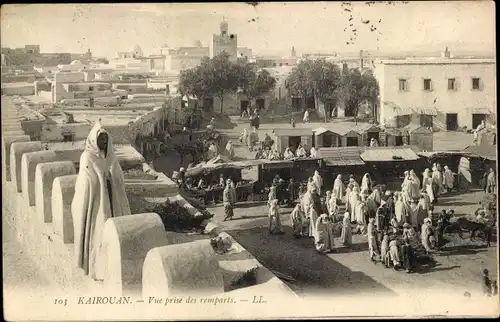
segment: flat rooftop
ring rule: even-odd
[[[14,82],[10,83],[2,83],[1,87],[4,88],[13,88],[34,86],[34,83],[22,82]]]
[[[113,144],[115,154],[118,158],[123,159],[131,159],[142,160],[143,158],[141,154],[133,147],[129,144]],[[50,150],[60,151],[75,150],[81,150],[85,148],[85,139],[80,141],[68,142],[51,142],[47,143]]]
[[[374,61],[375,64],[390,65],[421,65],[444,64],[495,64],[497,59],[491,58],[453,58],[435,57],[430,58],[418,58],[396,59],[383,59]]]

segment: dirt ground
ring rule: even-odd
[[[267,231],[267,205],[250,207],[242,205],[235,208],[235,219],[223,222],[223,209],[219,207],[209,208],[215,215],[215,221],[268,268],[285,274],[297,280],[290,286],[298,293],[307,297],[327,294],[340,294],[369,291],[400,294],[425,287],[431,291],[447,289],[463,293],[467,291],[476,295],[481,293],[481,276],[483,268],[488,268],[490,272],[496,272],[497,250],[496,241],[488,248],[477,242],[463,241],[459,244],[445,245],[442,251],[432,254],[433,262],[428,265],[420,267],[415,273],[409,274],[402,271],[395,271],[369,261],[367,239],[360,235],[354,235],[354,245],[349,249],[339,247],[336,252],[325,256],[317,253],[314,248],[312,239],[294,239],[291,234],[291,222],[289,216],[291,209],[281,208],[282,222],[285,228],[285,235],[269,235]],[[477,203],[483,192],[476,191],[458,196],[447,196],[442,198],[436,210],[452,207],[457,214],[472,213],[477,207]]]
[[[270,236],[267,231],[267,206],[263,205],[250,207],[241,204],[235,211],[235,220],[223,222],[223,211],[220,206],[209,209],[215,214],[215,220],[268,268],[285,274],[296,279],[289,285],[298,293],[307,297],[325,294],[345,293],[367,291],[400,294],[416,289],[428,288],[432,291],[446,289],[463,293],[467,291],[478,295],[481,291],[481,276],[483,268],[488,268],[490,272],[497,272],[497,244],[495,241],[488,249],[479,243],[467,241],[451,244],[440,252],[432,255],[433,263],[421,268],[416,272],[411,274],[384,268],[381,264],[374,264],[368,260],[368,249],[366,237],[354,235],[354,245],[350,249],[340,248],[333,254],[321,255],[314,251],[312,239],[292,239],[289,215],[292,209],[281,209],[283,223],[285,227],[285,236]],[[483,195],[483,191],[472,191],[466,194],[450,194],[441,198],[435,212],[445,209],[454,209],[456,214],[470,214],[476,210]],[[471,134],[456,132],[436,132],[434,136],[434,150],[461,150],[471,144],[473,139]],[[221,131],[233,140],[235,144],[236,156],[246,159],[254,158],[245,146],[239,145],[238,138],[248,123],[236,120],[237,125],[234,129]],[[289,124],[262,124],[258,132],[261,140],[266,133],[271,134],[273,129],[291,127]],[[296,128],[306,128],[319,127],[323,123],[307,124],[298,123]],[[244,171],[244,177],[255,177],[255,170]]]

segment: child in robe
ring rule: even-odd
[[[307,235],[307,232],[305,228],[309,227],[307,226],[306,225],[307,221],[302,211],[300,203],[297,203],[294,209],[291,214],[291,218],[293,234],[294,238],[296,238]]]
[[[347,212],[344,213],[343,224],[341,234],[341,241],[342,245],[347,246],[351,246],[352,244],[352,234],[350,218],[350,214]]]
[[[381,261],[385,266],[387,269],[389,266],[389,259],[387,255],[389,246],[389,237],[388,232],[385,232],[381,243]]]
[[[402,248],[402,251],[403,265],[407,273],[409,273],[413,272],[415,265],[415,254],[413,248],[410,243],[409,239],[404,239],[404,244]]]
[[[332,251],[334,247],[334,240],[332,227],[328,218],[327,214],[321,214],[317,220],[315,230],[316,230],[315,243],[316,250],[321,253],[326,253]]]
[[[375,263],[376,263],[376,256],[378,255],[377,240],[376,242],[377,236],[377,234],[375,226],[375,218],[370,218],[369,221],[368,225],[367,230],[368,243],[370,260]]]
[[[269,233],[274,234],[283,234],[282,228],[279,211],[278,200],[274,199],[271,203],[269,210],[269,221],[268,225]]]
[[[389,253],[390,259],[392,262],[394,269],[397,270],[400,266],[401,263],[399,254],[399,250],[397,242],[397,240],[394,235],[389,240]]]

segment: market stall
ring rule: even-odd
[[[202,201],[206,204],[217,204],[223,201],[222,200],[224,186],[220,184],[221,175],[225,180],[230,179],[235,183],[237,197],[237,202],[246,201],[253,192],[254,188],[254,182],[252,181],[242,179],[242,171],[245,166],[232,163],[224,163],[214,164],[204,163],[206,164],[192,168],[186,170],[186,179],[187,183],[185,188],[186,192],[190,193],[192,197]],[[200,180],[203,180],[204,184],[200,187],[199,184]]]

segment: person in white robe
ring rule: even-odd
[[[433,181],[436,186],[437,184],[438,190],[438,196],[434,196],[437,197],[443,193],[444,193],[443,178],[442,174],[440,170],[441,170],[439,165],[437,165],[433,171],[432,176]]]
[[[274,185],[273,184],[270,188],[268,195],[268,204],[270,207],[273,201],[273,200],[277,199],[277,187]]]
[[[382,202],[382,198],[380,189],[378,188],[374,188],[374,189],[371,193],[368,198],[372,200],[376,203],[377,206],[380,206]]]
[[[351,193],[349,195],[349,203],[348,212],[350,212],[351,216],[351,220],[352,222],[357,221],[355,211],[356,204],[357,204],[360,198],[359,194],[360,196],[359,190],[357,187],[353,187],[353,189]]]
[[[240,142],[243,144],[248,146],[248,140],[250,136],[249,132],[247,128],[244,128],[242,135],[240,139]]]
[[[412,200],[414,199],[418,199],[420,195],[420,181],[417,176],[413,170],[411,170],[409,174],[409,180],[407,183],[407,187],[409,196]]]
[[[406,187],[408,183],[410,178],[410,174],[409,171],[404,171],[404,178],[403,182],[401,186],[402,190]]]
[[[370,143],[370,147],[378,147],[378,143],[376,139],[375,138],[371,138]]]
[[[332,193],[337,196],[338,201],[342,201],[342,199],[344,195],[344,186],[342,180],[342,175],[339,174],[335,180],[334,183]]]
[[[389,267],[389,257],[388,253],[389,245],[389,235],[386,233],[385,232],[381,243],[381,252],[380,256],[381,262],[386,266],[384,267]]]
[[[314,208],[312,202],[309,206],[308,212],[308,219],[309,223],[308,236],[312,238],[315,238],[316,236],[316,223],[318,216],[318,215],[315,209]]]
[[[309,177],[308,179],[307,186],[307,190],[310,191],[315,187],[316,187],[316,185],[314,181],[314,177]]]
[[[353,186],[353,187],[357,187],[358,190],[360,190],[360,186],[359,185],[356,181],[352,175],[349,179],[349,183],[354,185]]]
[[[309,208],[312,203],[312,200],[309,188],[302,196],[300,200],[302,210],[306,216],[307,218],[308,214]]]
[[[375,220],[374,218],[370,218],[368,223],[367,230],[368,245],[369,251],[370,260],[374,261],[375,263],[376,259],[376,258],[379,254],[377,242],[377,234],[375,226]]]
[[[208,150],[208,158],[211,159],[212,159],[218,156],[219,152],[218,153],[218,148],[214,142],[212,142],[209,147]]]
[[[308,226],[306,226],[307,222],[307,220],[301,207],[300,203],[297,203],[291,214],[292,229],[294,237],[298,237],[307,235],[307,230]]]
[[[389,240],[389,253],[390,259],[392,262],[394,269],[398,269],[400,267],[401,263],[397,239],[393,236],[391,236]]]
[[[453,189],[454,185],[454,175],[452,171],[450,170],[448,166],[444,166],[443,180],[444,186],[448,191],[451,191]]]
[[[88,134],[85,145],[85,149],[80,158],[80,166],[75,185],[75,193],[71,205],[71,212],[73,220],[75,256],[77,267],[83,269],[84,273],[95,280],[103,280],[106,272],[107,260],[106,248],[103,244],[102,231],[107,219],[117,217],[131,215],[129,203],[125,189],[124,175],[118,160],[114,152],[111,137],[98,121]]]
[[[477,127],[474,131],[473,133],[474,135],[474,141],[475,143],[478,139],[478,133],[482,130],[486,128],[486,122],[483,120]]]
[[[421,227],[421,241],[427,253],[428,253],[432,250],[430,237],[433,235],[433,232],[431,224],[431,219],[429,218],[425,218],[424,222]]]
[[[361,186],[361,191],[366,190],[373,191],[372,182],[372,181],[369,174],[367,173],[363,176]]]
[[[425,212],[429,211],[431,204],[430,199],[427,193],[424,191],[423,193],[422,191],[419,201],[419,207]]]
[[[355,215],[355,219],[357,223],[357,228],[359,233],[364,234],[366,233],[368,216],[366,202],[366,195],[361,194],[360,199],[356,202],[354,207],[353,207]]]
[[[310,150],[310,157],[313,158],[317,158],[317,149],[314,147],[313,146]]]
[[[322,178],[317,170],[316,170],[313,177],[313,180],[316,186],[318,195],[322,196],[321,195],[322,190],[323,182]]]
[[[316,225],[315,229],[316,231],[315,242],[315,246],[317,251],[323,253],[331,252],[334,248],[334,243],[333,226],[328,217],[327,214],[321,214],[316,221]]]
[[[399,225],[403,224],[405,221],[405,216],[404,216],[402,196],[399,192],[396,192],[394,196],[395,196],[395,216],[396,220]]]
[[[306,109],[303,116],[303,121],[304,123],[308,123],[310,120],[310,114],[308,109]]]
[[[269,224],[268,222],[269,233],[274,234],[282,234],[283,232],[280,217],[279,210],[278,201],[279,200],[275,199],[271,201],[271,204],[269,210]]]
[[[296,156],[299,157],[303,158],[307,157],[307,153],[303,146],[301,145],[300,144],[296,151]]]
[[[430,170],[428,168],[424,171],[423,175],[422,186],[422,190],[424,190],[428,196],[431,204],[432,203],[433,203],[435,199],[433,187],[433,180],[431,176]]]
[[[229,140],[226,145],[225,150],[226,156],[230,159],[228,160],[233,160],[235,154],[234,147],[231,140]]]
[[[351,246],[352,244],[352,232],[350,220],[350,214],[347,212],[345,212],[343,218],[341,235],[340,240],[341,244],[345,246]]]
[[[330,205],[329,204],[329,200],[331,199],[331,195],[332,195],[331,191],[326,191],[325,200],[324,198],[324,203],[326,207],[328,216],[329,214],[329,209]]]
[[[338,214],[339,208],[337,202],[337,196],[333,193],[331,193],[330,197],[327,202],[329,215],[333,222],[339,221],[338,220]]]
[[[287,160],[292,159],[296,156],[293,153],[290,148],[286,148],[285,152],[284,153],[284,159]]]

